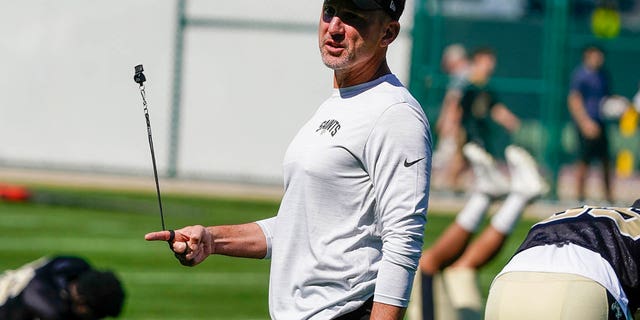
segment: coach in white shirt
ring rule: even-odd
[[[404,0],[327,0],[323,3],[318,32],[321,57],[325,65],[334,70],[334,92],[301,129],[291,143],[284,157],[285,193],[276,217],[253,223],[227,226],[190,226],[176,231],[173,238],[168,230],[146,234],[145,239],[171,241],[174,253],[186,255],[187,264],[198,264],[211,254],[271,259],[269,306],[272,319],[402,319],[410,294],[413,276],[420,256],[427,210],[431,160],[431,140],[429,124],[421,107],[389,69],[386,59],[387,47],[397,38],[400,28],[399,19],[404,7]]]

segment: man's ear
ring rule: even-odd
[[[400,25],[398,21],[392,21],[387,24],[387,25],[384,31],[381,41],[381,46],[386,47],[390,45],[397,37],[399,33],[400,29]]]

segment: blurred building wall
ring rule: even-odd
[[[159,169],[163,174],[167,167],[173,71],[176,1],[126,0],[99,1],[57,0],[0,1],[0,69],[5,74],[0,79],[0,166],[27,167],[148,175],[152,169],[140,96],[137,86],[132,79],[134,65],[143,63],[148,81],[146,87]],[[331,91],[332,74],[319,59],[315,29],[322,2],[237,0],[229,2],[191,0],[187,5],[188,17],[238,20],[239,24],[249,21],[260,21],[307,24],[310,32],[286,32],[247,27],[188,27],[185,36],[185,42],[178,164],[178,177],[280,183],[282,158],[289,141]],[[404,82],[408,81],[412,1],[408,1],[403,23],[403,33],[389,53],[391,66]]]

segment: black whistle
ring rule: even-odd
[[[135,73],[133,78],[135,82],[142,86],[146,79],[145,75],[143,73],[144,69],[142,64],[135,66]]]

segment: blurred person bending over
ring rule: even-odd
[[[483,305],[476,283],[476,270],[490,261],[499,251],[526,207],[531,201],[548,191],[548,186],[538,171],[537,163],[529,153],[521,147],[510,145],[504,150],[511,179],[504,176],[496,165],[496,160],[484,149],[492,143],[490,136],[490,124],[493,120],[511,132],[515,132],[519,127],[521,121],[502,103],[487,85],[495,67],[495,56],[490,49],[480,49],[474,54],[472,70],[469,77],[470,82],[461,98],[462,122],[468,143],[463,146],[463,153],[471,165],[474,176],[474,180],[468,201],[456,217],[455,221],[448,227],[432,246],[424,251],[420,261],[420,272],[415,281],[421,289],[415,290],[412,298],[411,319],[481,319]],[[491,203],[506,196],[505,200],[491,220],[490,225],[469,245],[469,240],[479,226]]]
[[[579,145],[579,158],[576,169],[577,189],[577,196],[580,202],[585,199],[585,185],[589,164],[595,160],[600,161],[602,168],[605,198],[609,203],[613,203],[609,156],[609,144],[605,125],[601,112],[601,104],[610,93],[610,86],[607,76],[602,68],[605,58],[603,51],[596,46],[590,46],[584,49],[582,64],[572,73],[568,102],[569,110],[578,129]]]
[[[514,256],[493,281],[488,297],[485,318],[489,320],[531,319],[566,320],[580,319],[584,320],[631,319],[640,306],[640,199],[630,207],[605,207],[585,206],[556,213],[533,226]]]
[[[496,123],[511,133],[515,132],[520,126],[520,120],[501,102],[496,94],[489,85],[490,80],[496,65],[496,55],[490,48],[483,48],[476,49],[472,55],[471,62],[464,73],[453,78],[445,96],[441,114],[436,127],[439,133],[450,137],[454,136],[458,155],[463,153],[462,148],[465,143],[473,142],[486,149],[489,138],[491,123]],[[452,158],[447,175],[451,180],[451,184],[456,184],[467,166],[465,158]],[[447,161],[436,159],[434,165],[437,169],[439,163]],[[454,140],[448,139],[448,143]]]
[[[212,254],[271,259],[269,298],[271,319],[402,319],[411,292],[412,282],[421,252],[427,208],[431,158],[431,140],[428,122],[421,107],[389,69],[386,59],[387,48],[398,36],[400,28],[398,20],[404,8],[404,0],[327,0],[323,2],[319,24],[319,46],[323,63],[334,71],[334,91],[293,139],[284,157],[284,175],[285,191],[277,216],[254,223],[206,227],[191,226],[176,230],[173,240],[169,230],[146,234],[145,240],[171,240],[173,252],[186,256],[188,266],[198,264]]]
[[[124,301],[124,291],[119,280],[112,272],[95,270],[83,259],[76,257],[59,256],[51,258],[43,258],[23,266],[19,269],[6,271],[0,275],[0,319],[13,320],[80,320],[101,319],[107,317],[115,317],[120,314]]]

